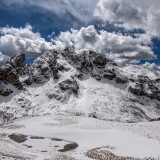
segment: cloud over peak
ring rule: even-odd
[[[148,60],[156,58],[156,56],[148,45],[149,41],[145,36],[140,35],[135,38],[131,36],[125,36],[121,34],[117,34],[113,32],[108,32],[103,30],[99,31],[97,31],[93,25],[86,27],[82,27],[80,30],[72,29],[71,30],[66,32],[62,32],[56,39],[52,39],[52,40],[55,44],[55,46],[54,47],[60,51],[64,49],[66,47],[73,47],[77,49],[81,49],[85,48],[94,50],[100,53],[105,54],[116,61],[122,63],[127,62],[131,63],[133,62],[137,62],[141,60]]]
[[[47,50],[52,48],[52,43],[48,42],[46,42],[44,38],[41,37],[40,33],[36,32],[37,33],[34,33],[31,25],[27,25],[23,28],[5,27],[0,28],[0,35],[1,33],[0,40],[0,61],[4,61],[5,57],[14,55],[15,54],[19,52],[23,52],[27,54],[27,53],[32,52],[34,57],[34,53],[42,53]]]

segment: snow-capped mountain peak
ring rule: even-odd
[[[103,55],[87,49],[76,50],[67,47],[62,53],[58,53],[54,50],[50,50],[38,58],[31,65],[25,65],[25,54],[19,54],[13,57],[5,63],[5,65],[0,68],[0,101],[1,99],[0,107],[1,111],[0,112],[1,123],[12,119],[29,115],[35,115],[50,114],[58,112],[66,112],[75,115],[82,115],[107,120],[125,122],[133,122],[148,121],[158,117],[160,117],[160,72],[144,66],[130,65],[123,67],[119,67],[112,61],[108,59]]]

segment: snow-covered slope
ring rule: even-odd
[[[82,115],[107,120],[125,122],[133,122],[148,121],[160,117],[160,72],[152,70],[144,66],[138,66],[130,65],[123,67],[119,67],[113,62],[102,55],[87,49],[79,50],[70,49],[66,48],[63,52],[59,54],[55,51],[48,51],[38,58],[30,65],[25,65],[24,60],[25,58],[23,54],[17,55],[7,62],[4,66],[0,68],[0,123],[16,118],[32,115],[41,115],[62,112],[67,112],[77,116]]]
[[[135,123],[134,125],[130,123],[124,123],[105,121],[92,118],[86,117],[59,114],[55,114],[43,116],[22,118],[11,123],[5,124],[1,127],[0,125],[0,160],[21,160],[25,159],[30,160],[94,160],[92,159],[99,160],[160,160],[160,150],[159,152],[160,144],[160,126],[159,122],[149,122]],[[67,150],[61,151],[68,144],[77,144],[75,148],[71,148],[68,152]],[[20,137],[24,137],[25,139],[20,139]],[[18,140],[19,144],[16,143]]]

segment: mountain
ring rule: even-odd
[[[0,68],[0,123],[2,123],[14,119],[26,116],[33,116],[57,113],[70,113],[71,115],[82,116],[87,116],[104,120],[124,122],[138,122],[156,120],[160,117],[160,71],[153,70],[144,66],[136,65],[119,66],[115,63],[107,58],[103,55],[87,49],[76,50],[71,48],[66,48],[62,53],[58,53],[54,50],[50,50],[35,60],[32,64],[28,65],[25,64],[25,54],[17,54],[5,63],[5,65]]]

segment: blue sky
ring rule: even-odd
[[[78,49],[85,48],[89,48],[106,55],[120,63],[141,63],[150,62],[160,64],[160,22],[157,21],[160,19],[160,12],[159,8],[160,4],[157,0],[153,1],[149,0],[143,6],[144,0],[114,0],[116,1],[108,0],[35,0],[0,0],[0,58],[1,64],[9,57],[13,55],[18,51],[26,52],[27,57],[36,57],[48,49],[54,48],[60,51],[67,47],[74,47]]]
[[[47,39],[47,36],[53,32],[53,30],[56,34],[56,35],[63,31],[69,30],[70,28],[74,27],[73,22],[74,20],[74,23],[78,23],[76,27],[80,26],[79,27],[83,25],[84,24],[81,24],[79,20],[68,12],[67,14],[67,18],[63,15],[56,15],[56,13],[49,11],[37,6],[35,6],[29,5],[31,6],[24,5],[20,5],[17,3],[11,5],[13,6],[8,6],[5,2],[5,0],[1,0],[0,3],[0,21],[1,27],[5,27],[7,25],[18,28],[20,27],[24,27],[27,23],[34,27],[35,32],[36,31],[39,31],[43,37]]]

